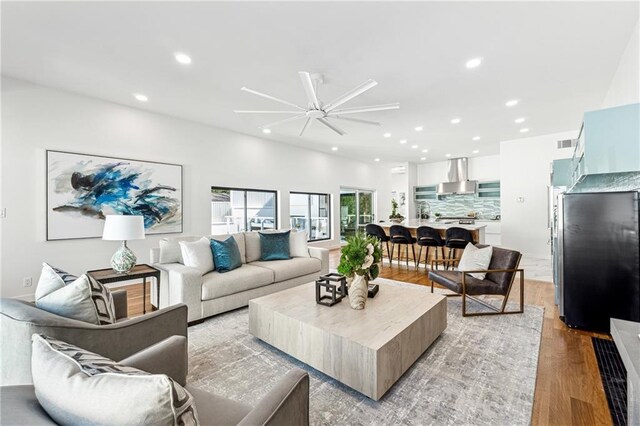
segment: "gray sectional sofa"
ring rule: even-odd
[[[202,275],[198,270],[184,265],[181,259],[179,241],[194,241],[203,237],[164,237],[160,242],[160,247],[151,249],[151,264],[161,270],[160,308],[184,302],[188,307],[188,321],[192,322],[248,305],[249,300],[255,298],[313,281],[320,275],[328,273],[329,267],[329,253],[327,249],[308,246],[308,256],[293,257],[287,260],[260,261],[260,239],[257,231],[232,234],[238,245],[242,259],[242,266],[229,272],[221,273],[214,271]],[[217,235],[208,238],[224,240],[230,235]],[[157,300],[156,295],[152,293],[153,300]]]

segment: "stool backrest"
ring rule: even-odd
[[[473,243],[472,235],[470,231],[466,229],[458,227],[451,227],[446,230],[445,237],[445,241],[453,241],[451,240],[459,241],[463,241],[467,243]]]
[[[417,241],[432,241],[440,245],[444,245],[444,244],[438,231],[431,227],[425,226],[421,226],[417,228],[416,235]]]
[[[386,238],[386,234],[383,228],[379,225],[370,223],[366,225],[365,229],[366,235],[375,237],[379,239],[383,239]]]
[[[406,241],[407,243],[412,241],[412,236],[408,228],[400,225],[392,225],[390,228],[390,236],[392,241]]]

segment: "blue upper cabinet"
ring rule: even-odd
[[[569,187],[572,182],[571,176],[572,170],[572,159],[560,159],[558,160],[554,160],[552,164],[552,168],[551,185],[555,187]]]
[[[583,175],[624,172],[640,171],[640,103],[589,112],[585,113],[583,126],[573,162],[574,170],[574,178],[580,179]]]

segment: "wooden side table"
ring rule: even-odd
[[[96,280],[103,284],[139,279],[143,279],[143,314],[146,314],[146,281],[149,276],[155,278],[158,307],[159,309],[160,293],[160,270],[147,264],[140,264],[135,266],[127,273],[116,273],[112,268],[88,271],[86,273]]]

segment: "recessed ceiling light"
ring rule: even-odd
[[[508,107],[511,107],[516,106],[519,102],[519,100],[515,99],[505,102],[507,103],[504,104]]]
[[[527,128],[524,128],[520,129],[520,131],[521,133],[525,133],[529,131],[529,129]]]
[[[479,150],[473,150],[474,155],[475,154],[479,153]]]
[[[472,69],[477,67],[482,63],[482,59],[481,57],[477,57],[469,60],[465,64],[468,69]]]
[[[420,160],[424,161],[425,159],[426,161],[426,157],[420,157]]]
[[[452,154],[449,153],[445,154],[445,157],[451,157],[451,155]]]
[[[423,148],[422,153],[427,153],[428,151],[428,149],[424,149]]]
[[[451,120],[452,125],[453,124],[457,124],[461,122],[461,119],[459,118],[455,118]]]
[[[475,136],[471,139],[474,141],[476,141],[480,140],[480,136]]]
[[[189,64],[192,62],[191,58],[187,55],[183,53],[179,52],[178,52],[174,54],[176,61],[182,64]]]
[[[391,133],[387,132],[388,133],[384,133],[383,136],[384,138],[388,138],[391,137]]]
[[[263,130],[262,128],[262,132],[266,134],[270,134],[271,132],[272,131],[268,128],[264,128]]]
[[[518,118],[513,121],[518,124],[519,124],[524,122],[525,120],[525,118],[521,117],[522,118]]]
[[[374,160],[375,162],[379,162],[380,160],[380,158],[375,158]]]
[[[418,147],[418,145],[412,145],[411,148],[413,149],[417,149]]]
[[[137,93],[133,95],[135,99],[141,102],[146,102],[148,101],[148,97],[146,95]]]
[[[335,147],[335,146],[330,149],[333,151],[337,151],[338,149],[338,147]]]
[[[415,131],[419,131],[418,132],[423,130],[423,127],[422,126],[418,126],[414,128]]]
[[[398,142],[401,144],[406,144],[407,142],[407,140],[405,139],[403,139]]]

